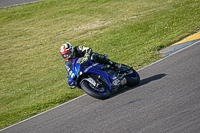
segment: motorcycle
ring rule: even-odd
[[[116,91],[121,88],[124,88],[125,86],[132,87],[138,85],[140,81],[140,77],[138,73],[132,68],[123,64],[122,65],[121,69],[119,70],[113,67],[95,62],[89,59],[84,63],[82,65],[82,62],[83,58],[78,58],[76,57],[72,62],[72,67],[68,74],[67,75],[69,87],[70,85],[72,88],[76,88],[76,87],[81,89],[86,93],[91,96],[98,99],[108,99],[111,93]]]

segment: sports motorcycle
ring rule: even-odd
[[[138,73],[132,68],[123,64],[122,65],[121,69],[117,69],[108,65],[101,64],[93,61],[89,59],[84,63],[82,63],[83,58],[78,58],[76,57],[72,62],[72,67],[68,74],[67,73],[68,83],[70,87],[71,85],[71,88],[76,88],[76,87],[81,89],[86,93],[91,96],[98,99],[105,99],[109,98],[109,97],[112,92],[116,92],[118,89],[123,88],[126,86],[131,87],[138,85],[140,81],[140,77]]]

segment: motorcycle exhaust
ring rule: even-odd
[[[118,78],[113,81],[112,84],[116,89],[120,87],[118,86],[125,86],[127,83],[127,81],[125,77],[121,78],[123,79],[118,79]]]

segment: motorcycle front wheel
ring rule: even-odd
[[[89,82],[85,80],[83,80],[80,84],[81,87],[84,92],[93,97],[99,99],[105,99],[109,98],[110,94],[110,92],[106,87],[102,86],[97,88],[95,87]]]

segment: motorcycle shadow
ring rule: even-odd
[[[117,92],[112,92],[109,98],[115,97],[116,96],[125,92],[136,88],[144,85],[156,80],[158,80],[166,76],[168,74],[158,74],[153,76],[140,80],[140,81],[139,85],[132,87],[128,87],[122,88],[116,91]]]

